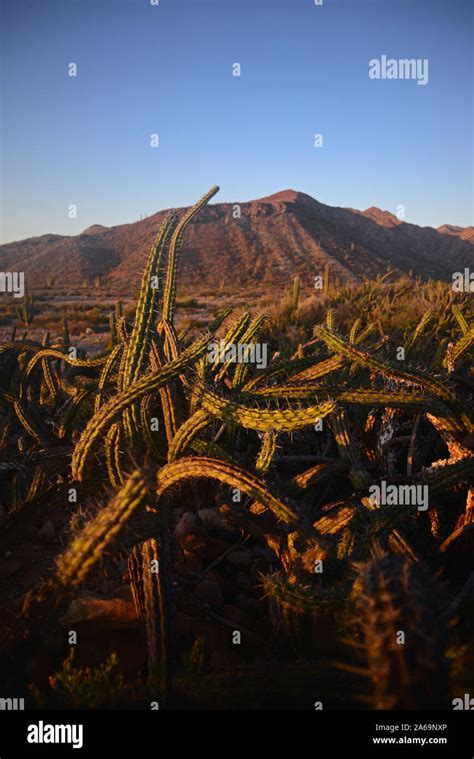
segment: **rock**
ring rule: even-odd
[[[226,541],[211,537],[208,537],[206,541],[206,548],[205,552],[203,556],[204,560],[209,563],[220,557],[224,553],[232,547],[232,544]]]
[[[22,562],[17,559],[8,559],[0,562],[0,579],[5,579],[10,577],[20,570],[22,566]]]
[[[88,629],[93,625],[98,627],[118,630],[136,628],[140,626],[134,604],[119,598],[108,599],[89,597],[74,600],[66,613],[60,620],[61,625],[67,629],[74,629],[74,625],[87,625]]]
[[[174,533],[176,539],[180,546],[183,547],[188,535],[202,535],[204,532],[204,527],[199,517],[196,513],[187,511],[183,514],[175,528]]]
[[[181,546],[183,549],[185,554],[192,554],[197,556],[203,559],[206,557],[207,549],[207,538],[203,535],[187,535],[182,539]]]
[[[243,662],[237,651],[231,650],[218,650],[213,652],[210,658],[209,665],[211,669],[219,669],[238,666]]]
[[[181,574],[195,574],[201,572],[203,568],[203,563],[197,554],[189,551],[184,551],[184,555],[185,559],[184,562],[178,562],[176,565],[176,570]]]
[[[254,556],[252,552],[248,550],[237,550],[232,552],[226,557],[226,561],[232,565],[239,568],[246,568],[250,566],[254,560]]]
[[[210,531],[213,530],[228,533],[235,533],[235,529],[228,525],[219,512],[217,508],[206,508],[198,511],[198,515],[202,522],[206,530]]]
[[[221,608],[224,602],[220,588],[218,583],[212,580],[204,580],[198,584],[195,589],[195,594],[200,600],[214,608]]]
[[[55,528],[51,520],[47,520],[38,532],[38,538],[45,542],[54,542],[55,538]]]

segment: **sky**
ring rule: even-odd
[[[0,241],[5,242],[48,233],[76,234],[93,224],[113,225],[137,220],[162,209],[192,204],[216,183],[221,189],[214,202],[236,202],[262,197],[287,188],[306,192],[325,204],[363,209],[376,205],[421,226],[473,225],[473,78],[472,55],[473,2],[457,0],[322,0],[242,0],[152,0],[3,0],[1,24],[1,154]],[[414,79],[370,79],[369,60],[387,58],[428,60],[428,83],[422,86]],[[77,77],[69,76],[71,62],[77,65]],[[315,147],[315,134],[322,134],[322,147]],[[158,147],[151,146],[151,134],[158,134]],[[240,65],[240,76],[234,76],[236,62]]]

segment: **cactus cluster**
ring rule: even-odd
[[[366,324],[361,312],[343,335],[332,307],[292,355],[276,355],[265,369],[227,359],[226,346],[238,343],[252,345],[270,330],[268,318],[243,313],[224,329],[221,354],[210,362],[207,350],[231,315],[230,307],[218,314],[204,333],[179,332],[174,325],[179,254],[186,226],[219,189],[214,187],[184,217],[166,216],[147,259],[133,321],[126,321],[120,304],[111,318],[111,341],[107,350],[95,358],[71,357],[68,325],[63,325],[62,349],[26,339],[0,344],[2,437],[0,443],[8,492],[6,529],[57,486],[97,494],[99,509],[57,559],[54,575],[38,592],[36,624],[44,620],[44,598],[50,594],[58,608],[115,549],[117,539],[138,513],[154,517],[152,536],[131,546],[128,563],[133,597],[147,638],[150,692],[172,694],[174,673],[179,664],[175,641],[177,582],[173,566],[183,558],[172,534],[171,513],[183,488],[192,493],[210,481],[226,495],[219,511],[228,526],[260,543],[273,556],[272,570],[256,578],[265,602],[287,620],[333,616],[341,635],[353,632],[366,660],[358,672],[372,681],[373,703],[378,709],[445,704],[448,692],[446,654],[448,643],[447,612],[472,568],[467,534],[472,526],[473,424],[471,413],[472,389],[462,375],[474,335],[465,309],[449,301],[450,329],[457,329],[457,339],[447,344],[438,333],[438,313],[432,304],[405,340],[405,365],[387,355],[386,338],[375,319]],[[382,481],[394,486],[429,487],[427,513],[378,503],[370,497],[371,486]],[[434,358],[436,369],[420,361],[419,346],[428,333],[435,336],[442,352]],[[300,320],[300,276],[293,281],[290,312]],[[210,614],[183,586],[178,595],[199,614]],[[328,268],[324,272],[325,298],[343,298],[336,290]],[[22,640],[35,632],[34,603],[23,623]],[[432,575],[443,570],[445,586],[442,591]],[[372,290],[364,285],[364,304],[370,304]],[[458,565],[451,577],[453,550],[457,552]],[[420,557],[429,557],[430,573]],[[401,630],[406,643],[396,642]]]

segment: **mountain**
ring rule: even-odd
[[[287,190],[259,199],[236,204],[220,203],[206,206],[186,230],[181,256],[180,281],[186,286],[214,288],[226,279],[236,288],[244,286],[284,285],[296,274],[309,278],[321,273],[328,263],[332,274],[342,281],[357,281],[383,273],[391,266],[399,271],[410,271],[424,278],[430,277],[451,280],[453,272],[474,266],[474,229],[445,225],[436,229],[403,222],[387,211],[372,206],[364,211],[328,206],[301,192]],[[95,224],[76,236],[44,235],[0,246],[0,271],[24,271],[28,282],[43,286],[51,276],[56,285],[73,286],[100,276],[103,283],[125,291],[136,285],[143,267],[143,260],[167,211],[161,211],[140,221],[111,227]]]

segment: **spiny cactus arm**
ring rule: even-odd
[[[227,306],[218,313],[209,327],[209,330],[212,334],[216,332],[227,318],[231,314],[233,310],[233,306]]]
[[[183,352],[178,360],[166,365],[160,372],[146,375],[112,398],[100,408],[98,412],[90,419],[75,448],[72,460],[72,470],[74,478],[80,480],[82,477],[87,458],[91,452],[93,446],[97,440],[110,425],[126,410],[134,403],[146,395],[156,391],[163,387],[177,376],[197,359],[205,351],[210,337],[206,335],[199,339]]]
[[[459,325],[463,335],[467,335],[470,331],[470,327],[468,322],[460,309],[457,305],[453,304],[452,307],[452,312],[457,321]]]
[[[387,556],[376,552],[374,558],[365,564],[356,565],[359,574],[354,584],[353,597],[356,607],[356,621],[361,633],[364,654],[367,659],[368,675],[372,681],[373,691],[373,709],[402,709],[437,708],[444,702],[449,691],[448,676],[445,653],[448,638],[445,622],[440,616],[440,591],[435,580],[419,567],[399,556]],[[405,633],[402,646],[399,637],[400,630]]]
[[[474,456],[469,455],[451,463],[448,461],[442,463],[438,462],[426,469],[423,469],[421,475],[421,481],[429,486],[430,490],[434,490],[451,486],[464,481],[471,482],[474,477]]]
[[[263,384],[266,384],[269,380],[273,381],[278,377],[285,375],[291,375],[292,380],[296,378],[296,381],[300,381],[296,373],[314,365],[315,361],[315,357],[304,357],[297,359],[292,359],[288,361],[273,364],[248,381],[243,387],[243,391],[249,392]]]
[[[103,397],[106,386],[109,381],[115,364],[123,348],[123,344],[119,343],[114,346],[109,355],[100,376],[98,387],[98,391],[95,400],[95,412],[97,412],[103,403]]]
[[[201,439],[193,439],[190,444],[190,447],[193,452],[208,458],[216,458],[237,465],[230,454],[223,448],[216,443]]]
[[[48,359],[42,359],[41,364],[45,381],[50,394],[53,399],[56,397],[58,390],[58,384],[52,371]]]
[[[278,435],[275,431],[271,430],[264,433],[262,437],[262,443],[256,463],[255,468],[261,475],[268,471],[276,451]]]
[[[355,516],[357,512],[357,508],[354,502],[348,500],[336,504],[313,523],[313,527],[317,530],[318,534],[325,535],[335,535],[348,526]]]
[[[351,389],[343,390],[338,396],[338,400],[343,403],[359,405],[365,405],[377,407],[395,407],[422,408],[429,407],[440,410],[442,409],[446,411],[447,407],[436,398],[429,394],[414,390],[406,391],[386,391],[362,387],[353,390]]]
[[[149,497],[148,484],[143,474],[137,470],[128,477],[124,485],[107,506],[103,507],[93,519],[89,521],[79,535],[59,558],[57,562],[56,581],[61,591],[67,593],[75,590],[86,577],[93,566],[102,556],[134,513],[140,508],[144,507]]]
[[[434,395],[449,401],[456,402],[456,397],[454,393],[441,382],[420,372],[412,371],[404,371],[393,367],[386,363],[374,358],[368,354],[358,350],[352,346],[348,345],[342,338],[330,331],[319,326],[315,328],[315,335],[325,342],[330,349],[350,359],[359,365],[369,368],[378,373],[400,382],[407,382],[423,387]]]
[[[46,432],[43,428],[39,420],[37,420],[29,408],[27,408],[23,401],[16,399],[13,404],[14,405],[14,409],[19,420],[28,434],[39,442],[43,447],[46,443]]]
[[[293,478],[293,482],[300,488],[305,489],[311,486],[315,486],[320,484],[333,476],[342,474],[349,471],[349,462],[342,460],[334,460],[336,461],[325,463],[319,463],[312,467],[297,475]]]
[[[164,355],[167,361],[174,360],[179,356],[180,350],[178,337],[173,323],[166,320],[162,319],[159,324],[158,330],[163,339],[163,349]]]
[[[168,463],[177,459],[181,453],[189,447],[198,434],[209,426],[211,419],[208,413],[199,408],[194,414],[189,417],[178,429],[170,445],[168,455]]]
[[[225,360],[225,356],[228,346],[238,343],[250,324],[250,314],[244,312],[229,328],[225,336],[219,345],[219,352],[213,363],[208,366],[207,368],[210,373],[216,373],[221,374],[224,367],[227,368],[231,362]]]
[[[405,356],[406,356],[414,344],[423,332],[430,321],[433,317],[435,313],[435,309],[433,308],[427,310],[423,315],[417,326],[408,340],[405,345]]]
[[[450,352],[452,357],[453,362],[456,362],[466,351],[470,349],[474,341],[474,328],[470,328],[452,347]],[[448,360],[447,355],[444,360],[444,365],[447,366]]]
[[[271,430],[282,432],[289,432],[315,423],[329,414],[335,409],[335,402],[328,400],[317,405],[303,408],[269,409],[250,408],[244,405],[225,400],[207,389],[203,389],[201,400],[202,407],[211,414],[227,422],[263,432]]]
[[[46,474],[44,466],[40,464],[40,465],[36,467],[26,498],[26,502],[30,502],[37,498],[42,490],[44,484],[46,480]]]
[[[353,486],[357,489],[367,486],[369,479],[367,474],[362,466],[358,452],[358,447],[353,439],[354,437],[345,409],[339,408],[335,412],[330,419],[330,424],[342,459],[348,461],[350,465],[350,476]]]
[[[157,276],[163,254],[168,244],[171,235],[177,224],[178,218],[177,213],[170,213],[165,217],[149,254],[143,275],[137,304],[132,332],[126,350],[122,390],[134,382],[145,368],[145,362],[148,351],[151,327],[155,312],[158,294],[158,289],[152,286],[152,277]]]
[[[158,334],[152,338],[150,360],[151,366],[153,371],[160,371],[166,363],[165,351],[171,358],[177,359],[179,355],[179,349],[175,337],[174,327],[171,331],[166,327],[173,327],[169,323],[161,321]],[[161,400],[163,417],[165,424],[165,429],[168,446],[176,434],[179,423],[177,416],[177,407],[178,403],[176,383],[171,383],[159,390]],[[166,350],[161,340],[161,335],[164,335],[165,340]]]
[[[240,342],[246,345],[254,345],[256,342],[258,334],[267,319],[267,316],[263,315],[255,318],[249,326],[243,336]],[[244,382],[246,374],[248,373],[248,363],[240,363],[237,367],[234,374],[232,385],[234,388],[238,388],[242,386]],[[246,354],[251,350],[247,349]]]
[[[328,329],[328,330],[333,331],[335,327],[334,312],[333,308],[329,308],[326,314],[326,325]]]
[[[314,363],[306,369],[291,376],[291,380],[294,381],[299,382],[318,379],[342,368],[346,361],[344,357],[335,354],[327,359]]]
[[[335,386],[328,388],[324,386],[313,384],[298,384],[287,384],[266,386],[253,388],[251,392],[242,392],[240,398],[246,402],[259,401],[263,399],[307,400],[311,399],[313,400],[321,398],[333,398],[337,396],[339,390]]]
[[[105,438],[105,448],[107,472],[111,483],[115,490],[119,490],[125,480],[121,465],[121,453],[120,449],[121,441],[121,432],[120,425],[116,423],[111,425]]]
[[[361,320],[360,318],[356,318],[351,328],[349,335],[349,344],[355,344],[356,340],[357,333],[361,325]]]
[[[219,191],[219,187],[215,186],[198,201],[183,217],[179,222],[174,232],[170,243],[166,281],[163,300],[163,308],[162,315],[165,320],[172,322],[174,317],[174,312],[176,296],[176,291],[178,260],[183,234],[187,225],[200,210]]]
[[[397,530],[393,529],[388,539],[388,544],[394,553],[401,554],[414,563],[420,563],[421,561],[420,557],[410,544],[408,540]],[[372,498],[364,496],[359,500],[363,506],[370,511],[380,509],[380,504],[376,503],[373,503]]]
[[[160,498],[169,488],[183,480],[195,478],[205,478],[216,479],[232,487],[240,489],[247,495],[272,510],[276,517],[288,525],[300,524],[301,518],[291,506],[283,502],[273,495],[259,478],[243,469],[227,462],[205,457],[186,457],[166,465],[157,472],[157,494]]]
[[[292,581],[278,573],[262,575],[262,586],[265,595],[278,603],[281,607],[285,616],[292,612],[298,615],[310,614],[317,611],[325,613],[342,611],[347,601],[347,590],[332,588],[317,588]]]
[[[33,371],[38,364],[44,359],[54,358],[59,359],[72,366],[77,367],[82,367],[93,368],[104,365],[107,360],[107,356],[99,357],[95,359],[74,359],[59,351],[52,349],[42,349],[36,353],[29,362],[23,376],[20,391],[20,397],[24,397],[28,385]]]
[[[141,399],[140,406],[140,411],[141,429],[145,437],[149,449],[154,452],[159,459],[162,459],[164,451],[161,446],[162,436],[161,430],[158,429],[152,430],[152,420],[150,410],[150,406],[154,400],[153,396],[148,395]]]
[[[72,432],[72,426],[76,415],[82,402],[91,394],[94,388],[86,388],[82,390],[79,390],[75,396],[68,402],[68,406],[65,412],[59,429],[58,436],[63,439],[68,437]]]

